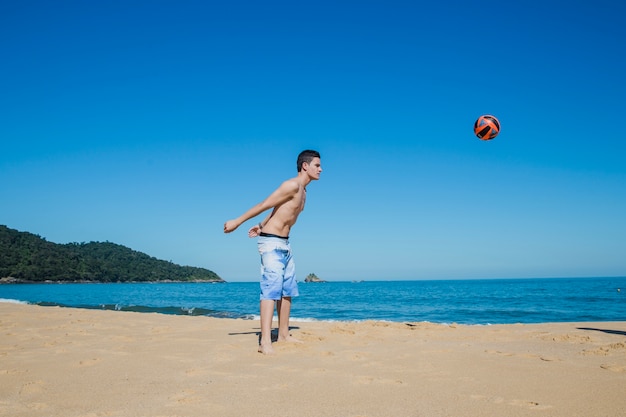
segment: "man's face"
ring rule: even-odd
[[[322,171],[320,158],[316,157],[314,157],[311,161],[310,163],[304,163],[303,166],[309,176],[312,180],[318,180]]]

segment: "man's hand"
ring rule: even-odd
[[[235,220],[230,220],[224,223],[224,233],[229,233],[235,230],[236,230],[239,225]]]
[[[259,236],[260,232],[261,232],[261,228],[258,224],[251,227],[248,232],[248,236],[251,238]]]

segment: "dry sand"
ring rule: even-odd
[[[257,321],[45,307],[0,303],[0,416],[132,416],[222,416],[314,416],[351,417],[400,416],[508,416],[616,417],[626,415],[626,322],[475,326],[373,322],[351,323],[315,322],[292,322],[292,334],[306,343],[275,344],[272,357],[257,353],[259,326]]]

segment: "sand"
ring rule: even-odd
[[[626,322],[474,326],[375,322],[292,322],[292,334],[305,343],[276,343],[272,357],[257,353],[259,321],[61,308],[0,303],[0,416],[144,416],[148,417],[171,416],[310,416],[357,417],[394,416],[509,416],[616,417],[626,415]]]

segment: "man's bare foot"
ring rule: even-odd
[[[266,355],[270,355],[274,353],[273,347],[272,347],[271,343],[269,344],[260,344],[258,348],[258,352]]]
[[[303,343],[304,342],[296,338],[291,335],[287,335],[286,337],[279,337],[277,341],[280,342],[301,343]]]

